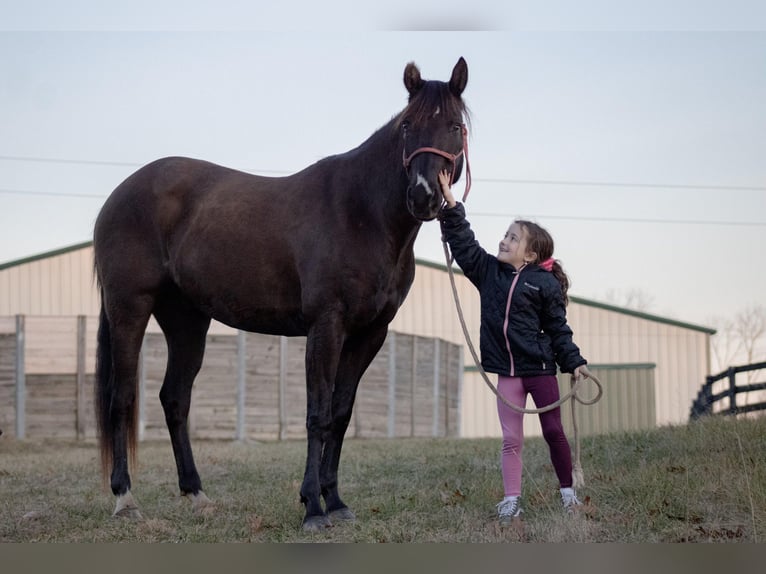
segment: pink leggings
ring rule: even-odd
[[[502,455],[502,471],[505,496],[517,496],[521,494],[523,435],[523,414],[515,411],[498,399],[497,403],[503,438]],[[526,377],[516,377],[498,376],[498,392],[511,404],[524,408],[527,394],[531,394],[535,404],[539,409],[558,400],[560,396],[556,377],[552,375]],[[570,447],[562,426],[560,407],[547,412],[539,414],[543,435],[549,447],[551,460],[561,488],[572,487],[572,464]]]

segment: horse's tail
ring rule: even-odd
[[[101,458],[102,478],[106,486],[113,462],[115,427],[115,421],[112,415],[112,404],[116,390],[116,382],[112,357],[112,349],[111,326],[105,310],[103,292],[101,288],[101,303],[97,341],[95,384],[94,398]],[[127,418],[127,425],[128,457],[130,466],[134,467],[136,459],[138,416],[137,400],[133,400],[132,405],[132,411]]]

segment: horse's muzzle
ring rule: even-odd
[[[437,197],[433,193],[429,193],[422,185],[417,185],[408,189],[407,194],[407,208],[411,215],[420,221],[429,221],[436,218],[440,210],[442,199],[440,192]]]

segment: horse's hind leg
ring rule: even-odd
[[[160,396],[171,441],[178,473],[181,494],[191,497],[196,509],[205,506],[209,501],[202,490],[200,477],[195,465],[187,425],[191,401],[191,395],[193,382],[202,365],[207,332],[211,319],[191,306],[180,293],[174,290],[170,295],[162,298],[155,307],[154,314],[166,337],[168,349],[168,361]]]
[[[112,374],[110,383],[112,391],[108,405],[108,421],[112,468],[110,484],[112,492],[117,498],[114,516],[141,517],[130,491],[131,483],[128,466],[134,462],[137,436],[137,372],[139,355],[144,333],[150,315],[151,299],[140,299],[111,309],[109,316],[109,336],[111,343]]]
[[[321,491],[326,505],[326,511],[330,519],[334,521],[355,519],[355,515],[340,498],[338,491],[338,469],[344,437],[351,418],[357,390],[361,377],[382,346],[387,334],[387,326],[348,338],[341,354],[332,399],[332,422],[330,432],[324,447],[320,470]]]

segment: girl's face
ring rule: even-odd
[[[525,262],[525,255],[527,250],[526,243],[526,235],[522,227],[518,223],[513,223],[507,231],[504,237],[500,242],[497,258],[499,261],[513,265],[518,270]]]

